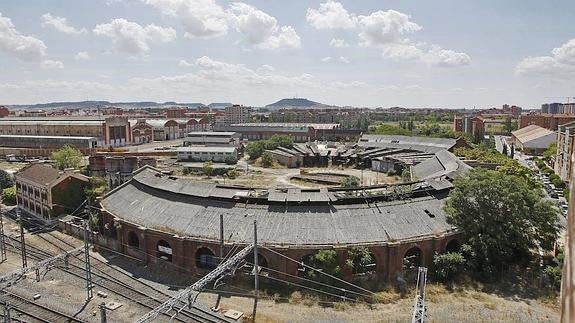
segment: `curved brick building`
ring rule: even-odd
[[[443,207],[447,192],[434,189],[424,181],[403,185],[403,189],[393,186],[364,189],[253,189],[205,183],[166,175],[150,167],[144,167],[135,174],[132,179],[109,193],[101,200],[103,230],[114,241],[110,245],[119,251],[147,262],[171,262],[179,268],[193,273],[206,271],[217,265],[219,252],[219,223],[221,214],[224,220],[225,254],[235,246],[242,246],[252,241],[254,220],[258,222],[258,244],[302,262],[317,250],[334,249],[342,265],[344,278],[351,279],[354,272],[343,265],[348,257],[347,253],[353,246],[366,246],[370,252],[373,260],[368,269],[380,279],[393,279],[406,265],[431,265],[434,252],[442,252],[459,244],[457,230],[447,223]],[[260,248],[260,264],[271,269],[294,275],[302,272],[297,263],[289,261],[264,248]]]

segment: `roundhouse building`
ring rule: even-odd
[[[225,254],[233,247],[251,243],[253,234],[252,222],[257,219],[261,266],[296,276],[304,270],[297,263],[288,261],[267,249],[273,250],[298,261],[304,261],[317,250],[330,249],[336,250],[346,279],[352,279],[354,272],[344,266],[348,250],[355,246],[365,246],[370,251],[373,263],[370,269],[381,279],[394,279],[408,264],[413,267],[420,265],[431,266],[434,252],[443,252],[458,245],[459,232],[446,222],[446,216],[443,210],[445,192],[436,191],[424,182],[411,184],[412,193],[408,200],[389,200],[393,189],[382,187],[368,195],[360,195],[362,190],[294,189],[258,189],[216,185],[166,175],[150,167],[144,167],[135,173],[132,179],[107,194],[101,201],[102,233],[112,239],[110,245],[122,252],[149,262],[169,262],[192,273],[201,273],[214,267],[219,253],[219,216],[224,215]]]

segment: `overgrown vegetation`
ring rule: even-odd
[[[81,152],[77,148],[67,145],[58,150],[53,152],[49,158],[54,162],[55,167],[61,170],[69,168],[78,169],[83,166],[83,156]]]
[[[206,161],[203,163],[202,170],[202,171],[206,176],[211,177],[213,173],[214,169],[213,166],[213,162],[211,161]]]
[[[472,139],[470,135],[466,133],[452,131],[449,127],[445,127],[434,121],[427,121],[416,126],[412,120],[407,121],[400,121],[399,126],[396,126],[388,124],[382,124],[376,127],[373,131],[374,134],[388,135],[421,136],[447,138],[457,138],[462,137],[471,142]]]
[[[555,156],[557,152],[557,144],[556,142],[552,142],[549,146],[544,152],[543,155],[543,159],[548,162],[552,160]]]
[[[535,175],[532,170],[521,165],[517,160],[510,158],[505,155],[501,154],[494,149],[490,149],[482,145],[480,145],[474,148],[455,148],[455,155],[470,160],[476,160],[480,162],[491,164],[495,164],[496,170],[504,174],[511,175],[516,175],[522,178],[533,188],[540,188],[541,186],[540,182],[535,177]]]
[[[2,200],[3,204],[8,205],[15,205],[16,203],[16,188],[17,187],[13,186],[12,187],[4,188],[2,191]]]
[[[461,229],[469,246],[468,255],[465,256],[472,271],[488,277],[500,271],[503,264],[510,265],[528,261],[532,251],[540,248],[544,251],[552,250],[559,233],[558,210],[553,203],[542,196],[541,190],[533,188],[523,176],[508,174],[504,172],[477,168],[463,176],[455,179],[454,188],[450,193],[445,208],[449,223]]]
[[[14,181],[12,177],[9,173],[4,170],[1,170],[0,168],[0,188],[2,188],[2,189],[11,187],[14,185]]]
[[[270,167],[273,165],[274,159],[271,153],[269,152],[264,152],[261,156],[261,165],[266,168]]]
[[[249,156],[250,160],[255,160],[262,156],[265,150],[272,150],[281,147],[291,148],[293,145],[293,141],[290,136],[277,134],[266,140],[262,140],[254,142],[250,142],[246,147],[246,152]]]
[[[353,187],[357,187],[361,184],[360,183],[359,179],[355,176],[347,176],[343,178],[340,183],[342,187],[346,187],[349,188]]]
[[[109,187],[106,180],[104,178],[96,176],[90,177],[89,183],[85,190],[85,194],[87,199],[89,200],[91,205],[97,205],[97,198],[102,196],[109,191]]]

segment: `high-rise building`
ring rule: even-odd
[[[250,121],[250,108],[245,106],[239,105],[234,105],[225,108],[224,113],[223,122],[225,126],[228,126],[234,124],[246,123]]]
[[[571,122],[566,124],[559,126],[557,133],[557,147],[554,167],[555,173],[560,176],[562,180],[566,181],[570,181],[569,175],[571,172],[572,165],[570,161],[570,158],[573,152],[574,147],[575,143],[575,122]]]

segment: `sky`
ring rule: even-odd
[[[530,0],[442,0],[430,1],[412,0],[314,1],[247,0],[243,2],[210,0],[0,0],[0,104],[24,104],[91,100],[126,101],[229,102],[251,106],[263,106],[283,98],[304,97],[317,102],[342,106],[370,107],[485,108],[511,104],[534,109],[546,102],[567,102],[566,96],[575,97],[575,27],[574,23],[575,0],[544,1]]]

